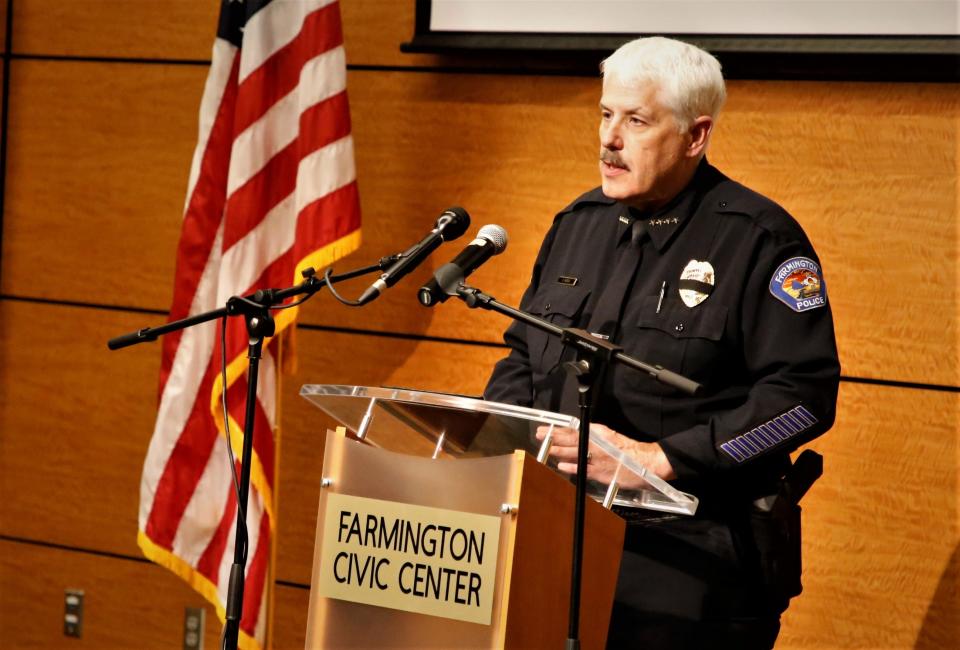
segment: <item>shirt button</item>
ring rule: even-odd
[[[675,327],[675,331],[678,332],[682,332],[684,329],[684,324],[682,323],[678,323]]]
[[[725,208],[727,206],[727,202],[725,201],[720,201],[719,203],[719,207],[721,208]]]

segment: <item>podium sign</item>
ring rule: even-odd
[[[491,617],[500,531],[500,517],[332,493],[327,495],[327,515],[322,536],[316,590],[322,596],[489,625]]]

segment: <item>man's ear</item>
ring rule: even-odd
[[[686,156],[692,158],[697,158],[703,153],[707,145],[714,123],[713,118],[707,115],[703,115],[696,118],[692,123],[689,129],[688,133],[691,139],[687,147]]]

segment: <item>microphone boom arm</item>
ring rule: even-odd
[[[657,381],[693,396],[700,388],[700,384],[663,367],[651,365],[625,354],[616,346],[606,341],[593,336],[584,330],[575,328],[561,328],[541,318],[499,302],[494,298],[473,287],[461,284],[457,287],[456,294],[471,308],[481,308],[499,313],[560,338],[564,345],[593,356],[598,353],[607,360],[615,361],[647,374]]]

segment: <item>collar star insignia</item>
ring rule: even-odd
[[[656,226],[674,224],[680,223],[677,217],[669,218],[664,218],[652,219],[648,221],[648,226]]]

